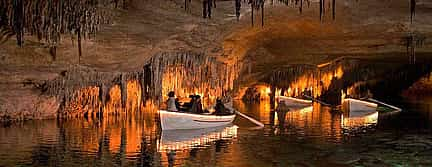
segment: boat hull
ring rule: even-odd
[[[188,129],[198,129],[214,127],[223,126],[232,123],[235,117],[235,114],[231,115],[223,116],[210,115],[194,114],[188,113],[172,112],[164,110],[159,110],[160,117],[162,130]]]
[[[293,108],[296,109],[303,108],[307,107],[312,106],[313,102],[311,100],[307,100],[301,99],[290,97],[289,97],[282,96],[278,97],[278,103],[279,105],[283,105],[283,107]]]
[[[362,116],[366,113],[372,112],[376,111],[378,105],[375,103],[368,102],[366,101],[348,98],[343,100],[343,110],[344,110],[350,113],[350,117]]]

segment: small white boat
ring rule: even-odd
[[[158,143],[158,152],[166,152],[178,150],[183,150],[188,149],[205,146],[214,141],[224,139],[229,139],[237,137],[237,131],[238,127],[234,125],[230,124],[229,125],[210,128],[198,129],[167,130],[163,131],[160,139]]]
[[[230,115],[226,115],[222,116],[205,114],[181,113],[183,112],[174,112],[163,110],[159,110],[160,117],[162,130],[186,129],[197,129],[215,127],[226,125],[232,123],[236,115],[237,114]]]
[[[278,99],[278,103],[279,105],[283,105],[284,107],[293,108],[303,108],[307,107],[312,106],[313,102],[312,100],[299,99],[297,98],[283,96],[279,96]]]
[[[342,106],[342,110],[345,111],[349,112],[351,117],[356,117],[357,113],[360,116],[364,115],[364,112],[372,112],[376,111],[378,105],[375,103],[365,101],[356,99],[348,98],[344,99],[343,98]]]

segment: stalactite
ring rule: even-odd
[[[105,0],[0,0],[0,30],[7,29],[12,29],[17,39],[17,45],[22,46],[24,42],[24,34],[36,36],[38,39],[47,44],[54,59],[55,58],[56,50],[61,40],[61,35],[66,34],[73,36],[79,36],[78,45],[81,45],[81,40],[86,39],[97,32],[101,24],[109,23],[113,16],[111,9],[117,6],[117,1]],[[10,36],[10,33],[5,34],[0,32],[0,39]],[[128,0],[123,0],[123,7],[126,8]]]
[[[249,3],[251,7],[251,25],[254,26],[254,10],[259,11],[261,8],[262,20],[262,27],[264,24],[264,8],[265,0],[249,0],[248,4]]]
[[[254,10],[253,3],[251,3],[253,1],[250,1],[251,8],[251,25],[254,26]]]
[[[335,20],[336,16],[335,17],[336,13],[336,0],[332,0],[332,19]]]
[[[300,3],[299,12],[302,13],[303,7],[303,0],[300,0]]]
[[[56,96],[61,103],[60,117],[71,117],[87,115],[96,115],[117,114],[139,111],[140,107],[148,102],[154,102],[157,104],[167,98],[166,95],[169,91],[175,91],[176,95],[182,97],[187,97],[191,94],[200,94],[206,102],[213,101],[217,97],[221,97],[229,91],[234,90],[234,83],[239,74],[241,68],[238,64],[228,65],[218,61],[214,58],[195,53],[161,53],[154,56],[141,70],[134,72],[115,73],[107,72],[99,72],[87,67],[77,66],[72,66],[66,71],[61,73],[60,77],[40,85],[43,94],[51,96]]]
[[[77,32],[78,36],[78,63],[79,65],[81,61],[82,51],[82,46],[81,42],[82,42],[81,34],[81,30],[80,29],[82,28],[78,28]]]
[[[415,14],[416,4],[416,0],[410,0],[410,19],[412,24],[414,19]]]
[[[261,6],[261,24],[263,28],[264,25],[264,1],[262,1]]]
[[[235,10],[237,21],[239,21],[240,17],[241,4],[241,0],[235,0]]]
[[[319,12],[320,14],[320,20],[324,19],[323,18],[323,0],[320,0],[319,4],[320,8]]]
[[[277,91],[276,95],[297,96],[306,88],[312,90],[313,96],[317,97],[321,95],[322,91],[326,91],[330,86],[334,78],[341,78],[345,70],[352,67],[343,67],[338,63],[324,68],[317,68],[314,66],[303,65],[293,66],[289,68],[285,69],[277,69],[268,77],[263,82],[276,87],[278,91]],[[287,91],[283,91],[286,94],[282,94],[282,93],[282,89]]]
[[[426,36],[421,34],[417,34],[412,32],[410,33],[404,37],[402,37],[402,42],[403,44],[406,48],[406,52],[409,58],[409,62],[412,64],[415,64],[416,60],[416,48],[423,47],[424,43],[426,39]]]
[[[322,12],[323,16],[324,16],[326,12],[325,5],[326,0],[322,0]]]
[[[206,100],[222,96],[223,92],[229,90],[233,89],[233,80],[238,76],[238,72],[234,70],[235,66],[228,66],[228,70],[218,69],[222,64],[215,59],[210,57],[204,56],[200,54],[188,53],[179,53],[175,54],[169,53],[163,53],[154,57],[151,62],[152,66],[153,85],[159,85],[162,87],[154,89],[153,96],[158,97],[161,99],[166,99],[166,94],[170,91],[175,91],[177,96],[186,97],[191,94],[199,94]],[[230,73],[224,73],[230,71]]]
[[[13,22],[14,32],[16,33],[17,45],[21,46],[22,48],[24,37],[24,5],[23,0],[13,0],[13,11],[14,9],[13,16]]]
[[[125,75],[121,74],[120,77],[120,81],[121,97],[121,101],[122,107],[126,107],[127,97],[128,93],[127,95],[127,81]]]

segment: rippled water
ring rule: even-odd
[[[239,101],[235,102],[235,107],[240,111],[252,116],[266,124],[265,129],[255,129],[253,124],[242,118],[237,118],[233,125],[206,130],[160,132],[156,112],[147,111],[143,114],[125,117],[112,117],[102,120],[58,120],[31,121],[0,128],[0,166],[83,166],[142,166],[294,166],[334,166],[377,165],[381,166],[406,165],[432,165],[432,135],[431,126],[432,98],[420,100],[404,99],[398,103],[410,109],[394,115],[381,115],[375,112],[369,113],[362,117],[350,117],[346,113],[342,114],[316,104],[309,108],[286,112],[276,112],[271,110],[271,105],[266,101],[249,105]]]

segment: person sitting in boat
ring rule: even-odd
[[[195,95],[193,99],[195,100],[192,103],[192,105],[189,111],[192,113],[200,114],[203,113],[201,100],[199,95]]]
[[[197,102],[197,100],[195,95],[191,95],[191,100],[189,104],[190,105],[189,110],[189,112],[193,113],[197,113],[197,105],[198,107]]]
[[[217,115],[229,115],[232,113],[229,113],[225,106],[222,102],[223,101],[218,98],[216,101],[215,110],[214,114]]]
[[[179,98],[175,98],[175,105],[178,110],[181,111],[182,109],[180,102],[179,103]]]
[[[307,98],[312,96],[312,92],[307,88],[305,88],[303,92],[303,96],[306,96],[303,98]]]
[[[175,97],[175,93],[172,91],[171,90],[168,94],[168,98],[169,97],[167,101],[167,110],[170,111],[178,111],[178,110],[176,106]]]
[[[195,96],[193,95],[189,95],[190,101],[183,104],[183,107],[187,109],[188,110],[190,110],[192,106],[192,104],[193,104],[195,100]]]
[[[202,108],[201,97],[198,95],[196,95],[196,98],[197,110],[196,109],[197,113],[201,113],[199,114],[204,113],[203,109]]]

